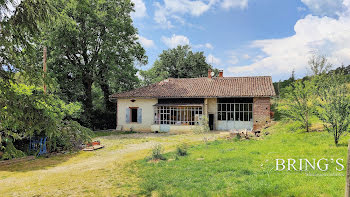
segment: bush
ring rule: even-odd
[[[209,125],[209,121],[207,116],[202,116],[199,121],[199,125],[193,129],[193,132],[196,134],[202,134],[210,131]]]
[[[111,112],[98,110],[94,110],[91,115],[92,115],[92,126],[93,130],[102,130],[111,129],[115,129],[116,123],[116,118],[115,112]]]
[[[160,144],[155,145],[153,146],[150,158],[147,160],[166,160],[166,159],[163,154],[164,150],[163,146]]]
[[[187,144],[182,144],[178,146],[177,145],[176,154],[179,156],[184,156],[188,155],[188,150],[187,152],[188,147]]]
[[[20,144],[14,144],[11,142],[28,142],[28,139],[32,137],[47,137],[47,146],[48,150],[58,151],[59,150],[71,150],[75,149],[83,143],[90,140],[91,131],[81,126],[76,122],[67,120],[79,118],[82,111],[83,111],[81,103],[66,103],[55,95],[51,94],[44,94],[41,88],[20,83],[16,84],[10,83],[7,88],[0,88],[0,100],[4,102],[0,108],[0,149],[7,150],[3,157],[9,158],[13,158],[22,151],[26,151]],[[22,150],[15,151],[13,150],[22,149]]]
[[[1,160],[6,160],[10,159],[23,157],[27,155],[26,154],[20,150],[17,150],[14,146],[11,140],[9,140],[6,144],[5,149],[4,147],[4,152],[1,158]]]
[[[58,134],[58,135],[49,138],[48,142],[48,146],[50,151],[73,151],[81,149],[81,145],[86,143],[91,142],[91,137],[94,133],[89,129],[80,125],[78,122],[74,121],[64,121]]]

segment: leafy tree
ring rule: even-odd
[[[44,36],[49,47],[51,61],[48,64],[52,70],[51,75],[55,77],[60,85],[61,92],[60,96],[67,101],[81,101],[84,106],[84,116],[83,121],[86,125],[91,127],[92,116],[93,112],[93,84],[100,87],[103,93],[103,99],[106,107],[105,111],[114,111],[114,107],[113,103],[109,102],[109,96],[112,92],[116,92],[135,87],[138,83],[138,79],[136,75],[135,61],[144,65],[147,61],[144,50],[137,40],[137,30],[133,26],[130,14],[133,10],[133,4],[128,0],[113,1],[79,0],[65,0],[53,1],[59,12],[60,18],[55,20],[54,24],[47,27],[47,32]]]
[[[306,132],[309,132],[310,120],[310,116],[312,115],[313,109],[312,101],[313,97],[313,82],[306,80],[298,80],[293,83],[285,89],[284,100],[280,104],[279,109],[284,116],[288,117],[293,120],[301,123]]]
[[[327,57],[324,55],[320,55],[316,53],[313,53],[308,62],[310,70],[311,70],[312,75],[317,75],[326,74],[331,69],[332,65],[332,64],[329,63]]]
[[[38,103],[33,103],[33,99],[37,99],[41,102],[41,99],[35,96],[29,95],[18,81],[18,74],[29,84],[42,84],[42,77],[37,77],[42,75],[41,69],[38,65],[40,61],[37,54],[41,47],[38,43],[40,32],[39,24],[43,22],[48,22],[49,17],[54,15],[52,8],[46,0],[22,0],[13,12],[8,7],[14,7],[14,2],[19,2],[12,0],[2,0],[0,3],[0,91],[0,149],[8,148],[14,147],[10,145],[13,140],[19,139],[31,135],[34,131],[39,132],[44,131],[43,127],[49,127],[48,132],[51,126],[42,124],[44,122],[35,122],[37,119],[46,120],[47,116],[41,111]],[[11,146],[4,148],[4,143]],[[17,152],[13,150],[9,152]]]
[[[295,71],[293,68],[293,70],[290,77],[286,80],[277,82],[274,82],[273,84],[275,91],[278,96],[282,94],[282,97],[285,91],[286,91],[285,88],[289,86],[294,82],[295,82],[296,78],[295,80]]]
[[[23,152],[16,149],[13,142],[17,140],[27,139],[33,136],[46,136],[49,140],[48,145],[53,144],[59,139],[73,133],[75,137],[69,139],[74,140],[78,138],[85,139],[89,138],[87,130],[71,120],[79,117],[81,112],[81,104],[77,103],[73,103],[67,104],[52,94],[43,94],[42,85],[43,81],[42,74],[42,50],[43,46],[40,39],[41,31],[41,25],[44,23],[49,24],[51,16],[54,19],[56,13],[48,0],[24,0],[20,1],[10,0],[0,0],[0,108],[0,150],[5,152],[2,159],[9,159],[18,156],[22,156]],[[8,7],[14,7],[13,2],[20,2],[13,13]],[[48,82],[50,78],[46,76],[45,80]]]
[[[140,74],[143,78],[143,84],[147,85],[158,82],[167,78],[193,78],[198,77],[207,76],[208,69],[212,69],[212,66],[207,63],[203,52],[192,52],[190,46],[186,45],[187,46],[178,46],[177,48],[165,50],[159,55],[159,59],[155,61],[153,67],[146,71],[140,71]],[[217,69],[212,70],[217,73]]]
[[[22,0],[13,13],[8,8],[14,6],[14,0],[1,0],[0,3],[0,81],[0,87],[4,87],[3,91],[7,89],[6,86],[10,81],[14,81],[15,73],[21,72],[23,77],[26,77],[28,82],[38,82],[38,73],[41,77],[41,69],[37,65],[39,61],[37,52],[40,51],[41,46],[37,42],[40,31],[39,24],[42,22],[48,22],[50,16],[55,16],[51,5],[45,0]]]
[[[28,86],[24,84],[17,84],[11,83],[7,92],[0,91],[1,103],[5,105],[0,107],[0,147],[5,148],[3,144],[11,146],[12,142],[16,140],[20,140],[35,136],[47,136],[51,144],[53,144],[62,137],[63,133],[62,133],[65,128],[70,128],[72,123],[69,120],[78,118],[81,112],[81,104],[77,103],[73,103],[67,104],[55,96],[48,94],[43,94],[42,88],[38,88],[34,86]],[[85,133],[76,133],[77,137],[83,134],[83,136],[87,136],[84,128],[81,128]],[[10,152],[17,152],[12,149],[4,149]],[[79,131],[78,129],[71,132]],[[78,128],[77,124],[74,128]]]
[[[325,129],[329,132],[333,134],[335,144],[337,145],[341,136],[349,130],[350,120],[350,105],[349,86],[347,85],[345,76],[342,74],[331,74],[329,75],[325,75],[317,76],[318,86],[317,94],[319,97],[316,101],[316,114],[318,118],[322,121]]]

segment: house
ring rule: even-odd
[[[270,121],[270,99],[275,93],[271,77],[267,76],[243,77],[223,77],[223,71],[220,72],[218,77],[212,77],[212,73],[209,69],[208,77],[194,78],[170,78],[154,84],[129,91],[111,95],[109,98],[117,103],[117,129],[125,131],[154,132],[186,132],[191,131],[200,124],[201,117],[206,116],[209,121],[209,126],[211,130],[238,130],[242,129],[253,130],[259,129]]]

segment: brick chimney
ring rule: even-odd
[[[223,76],[223,70],[219,70],[219,76],[217,76],[222,78]]]
[[[212,78],[211,74],[212,70],[210,69],[208,69],[208,78]]]

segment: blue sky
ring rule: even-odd
[[[342,64],[350,65],[350,0],[133,0],[136,12],[131,15],[139,32],[139,40],[146,50],[150,63],[140,69],[149,69],[162,51],[180,45],[189,44],[193,51],[204,51],[207,61],[217,68],[224,69],[224,76],[239,76],[272,75],[274,81],[286,79],[291,75],[292,70],[296,71],[297,76],[301,77],[307,74],[307,62],[313,52],[326,55],[336,67]]]

